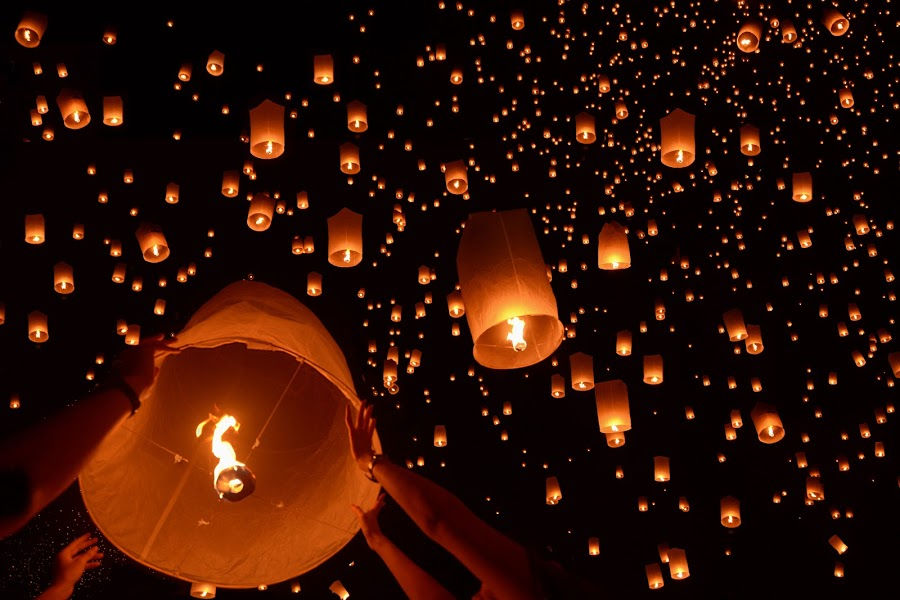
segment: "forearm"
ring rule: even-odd
[[[0,538],[10,535],[53,500],[72,483],[107,434],[128,417],[132,409],[129,399],[120,391],[111,389],[92,393],[74,405],[56,414],[37,426],[7,440],[0,447],[0,471],[18,471],[24,474],[29,501],[26,511],[17,515],[2,515],[0,522]]]
[[[71,596],[74,590],[73,586],[54,583],[46,590],[34,600],[68,600]]]
[[[413,561],[395,545],[384,536],[380,536],[369,543],[372,549],[379,555],[410,600],[453,600],[453,596],[439,583]]]

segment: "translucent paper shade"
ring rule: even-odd
[[[506,369],[525,367],[539,362],[556,350],[563,338],[563,326],[557,316],[557,305],[546,274],[546,267],[528,213],[520,209],[510,211],[473,213],[470,217],[463,232],[457,256],[457,272],[466,309],[465,313],[474,344],[473,356],[481,364],[489,368]],[[524,350],[516,351],[508,338],[512,326],[507,322],[515,317],[524,321],[523,336],[527,345]]]
[[[680,109],[676,109],[665,117],[660,119],[661,144],[661,161],[664,165],[675,168],[687,167],[693,163],[695,158],[695,138],[694,134],[695,122],[695,116]]]
[[[250,153],[255,157],[263,159],[272,159],[281,155],[284,151],[285,142],[284,121],[284,107],[267,99],[250,111]]]
[[[631,263],[630,249],[625,228],[616,222],[608,222],[602,227],[598,241],[598,267],[603,270],[615,270],[629,268]]]
[[[362,259],[362,224],[363,216],[349,209],[345,208],[328,219],[328,260],[332,265],[340,267],[352,267],[358,265]]]
[[[107,437],[79,478],[85,505],[102,534],[132,559],[171,576],[226,587],[250,588],[285,580],[316,567],[343,547],[359,529],[349,504],[372,505],[379,488],[361,476],[348,451],[343,417],[346,404],[359,407],[343,353],[316,316],[292,296],[261,283],[242,281],[228,286],[200,308],[177,337],[178,354],[157,354],[159,372],[154,383],[142,396],[143,408]],[[221,501],[213,488],[213,459],[209,433],[195,438],[195,426],[215,411],[214,404],[240,421],[240,431],[227,438],[234,446],[238,458],[256,475],[256,492],[239,502]]]

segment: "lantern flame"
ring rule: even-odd
[[[527,348],[527,344],[523,337],[524,333],[525,322],[518,317],[514,317],[506,321],[511,327],[506,339],[511,342],[514,351],[519,352],[523,351]]]
[[[266,142],[265,148],[265,152],[268,156],[272,154],[274,150],[273,146],[273,142],[270,140]]]
[[[343,253],[343,262],[348,263],[352,262],[351,261],[351,250],[349,249],[345,249]]]
[[[226,431],[233,428],[237,432],[240,426],[235,417],[226,414],[217,420],[212,416],[198,424],[196,430],[196,437],[200,437],[207,423],[215,421],[215,427],[212,438],[212,454],[220,460],[214,470],[213,483],[217,490],[222,494],[216,485],[220,475],[224,470],[236,467],[246,467],[243,463],[236,460],[236,454],[233,446],[222,438]],[[236,494],[243,490],[244,482],[238,478],[232,478],[227,483],[229,492]]]
[[[684,162],[684,153],[682,149],[677,150],[676,158],[676,162],[680,164]]]
[[[30,42],[32,38],[31,39],[32,32],[31,30],[26,28],[23,32],[23,37],[24,37],[26,41]]]

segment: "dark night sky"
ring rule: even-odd
[[[542,554],[595,581],[612,597],[778,597],[865,592],[885,598],[899,557],[897,397],[887,355],[897,351],[896,299],[897,217],[897,15],[889,3],[842,0],[837,8],[851,20],[848,34],[833,37],[819,21],[824,3],[693,2],[631,3],[527,2],[523,30],[511,30],[508,3],[441,4],[428,3],[297,3],[293,12],[264,5],[188,12],[141,5],[139,15],[80,7],[4,7],[0,16],[3,197],[0,225],[0,300],[6,307],[0,331],[0,435],[19,431],[88,392],[96,354],[112,357],[124,347],[114,328],[117,318],[141,324],[143,335],[179,330],[202,303],[231,281],[249,277],[282,288],[315,311],[344,351],[360,397],[374,399],[384,451],[399,464],[425,457],[417,471],[450,489],[490,523]],[[549,359],[523,370],[497,371],[476,364],[466,320],[454,338],[444,296],[454,289],[460,228],[470,212],[527,207],[552,277],[560,320],[574,332]],[[31,597],[49,583],[49,564],[58,548],[92,525],[75,485],[19,533],[1,542],[0,597]],[[623,448],[610,449],[599,432],[593,394],[568,389],[564,399],[549,396],[551,374],[569,375],[569,354],[579,351],[593,355],[596,380],[622,378],[629,386],[633,428]],[[303,598],[332,598],[327,585],[340,578],[355,599],[403,597],[386,568],[359,535],[333,558],[300,578]],[[189,585],[135,564],[103,539],[104,565],[84,578],[74,598],[184,598]],[[286,151],[274,161],[253,159],[257,180],[241,177],[239,198],[220,195],[222,171],[240,168],[248,157],[249,109],[267,97],[286,106]],[[478,583],[389,503],[382,529],[458,596],[474,593]],[[364,260],[351,270],[327,264],[326,218],[345,206],[364,214]],[[678,107],[696,115],[696,163],[678,171],[659,163],[659,119]],[[252,232],[246,225],[245,193],[278,192],[290,208],[299,190],[309,191],[310,208],[276,216],[267,232]],[[619,273],[596,269],[597,233],[613,218],[628,227],[632,267]],[[644,573],[661,542],[686,549],[692,576],[649,591]],[[765,351],[753,357],[719,331],[723,312],[734,307],[762,328]],[[142,261],[133,233],[143,219],[162,225],[173,254],[157,266]],[[382,387],[381,365],[391,340],[404,352],[421,349],[423,364],[408,376],[402,359],[397,396]],[[757,399],[776,405],[787,435],[771,447],[757,440],[749,414]],[[65,129],[54,99],[64,86],[81,91],[92,115],[89,127]],[[50,23],[38,49],[22,48],[12,36],[24,8],[44,10]],[[468,197],[448,195],[439,164],[468,160]],[[806,472],[794,463],[797,450],[822,474],[827,499],[805,506]],[[751,17],[761,18],[764,35],[758,53],[738,52],[734,36]],[[44,142],[28,116],[38,94],[47,96],[55,139]],[[361,173],[351,180],[338,169],[338,146],[348,140],[360,145]],[[74,266],[76,292],[64,297],[52,291],[52,266],[61,259]],[[49,314],[50,342],[36,345],[27,339],[27,314],[34,309]],[[751,160],[739,152],[738,130],[746,122],[759,126],[763,151]],[[642,384],[643,354],[663,354],[666,380],[659,387]],[[791,173],[813,172],[814,200],[805,204],[790,200]],[[347,131],[345,103],[355,98],[368,105],[369,131]],[[23,243],[24,215],[44,214],[48,240],[39,246]],[[597,143],[574,143],[574,115],[583,110],[596,117]],[[719,498],[739,497],[743,524],[732,531],[719,524]],[[125,123],[115,128],[102,125],[102,96],[123,96]],[[312,56],[334,55],[335,85],[312,83]],[[219,598],[293,597],[286,582],[266,590],[219,590]],[[844,579],[834,578],[833,533],[847,542]],[[672,480],[653,482],[653,455],[671,457]],[[615,334],[625,328],[635,333],[631,357],[615,355]],[[558,506],[545,505],[546,476],[558,476],[564,497]],[[222,77],[205,73],[206,56],[216,48],[227,56]],[[724,439],[731,409],[740,409],[745,423],[734,442]],[[313,255],[290,254],[294,235],[315,237]],[[792,19],[801,42],[782,44],[779,20]],[[305,294],[307,272],[322,272],[324,295]],[[446,424],[450,444],[439,450],[430,443],[435,424]],[[419,264],[434,268],[437,278],[425,287],[415,281]],[[191,61],[193,78],[176,91],[178,68]],[[129,265],[126,284],[109,280],[120,259]],[[181,185],[178,205],[163,202],[169,181]],[[176,271],[194,262],[198,272],[185,283],[175,282]],[[402,232],[391,221],[395,204],[402,205],[407,224]],[[411,318],[428,291],[434,299],[423,319]],[[839,107],[838,89],[852,88],[854,107]],[[103,238],[122,241],[123,257],[112,258]],[[864,215],[871,230],[862,236],[853,227],[853,215]],[[405,308],[401,324],[389,320],[392,299]],[[587,539],[600,537],[601,556],[588,556]],[[117,44],[101,43],[107,25],[117,27]],[[446,45],[446,61],[428,60],[436,44]],[[811,230],[812,247],[799,248],[798,230]],[[610,77],[611,91],[598,94],[597,75]],[[168,302],[164,317],[151,314],[157,297]],[[657,298],[667,307],[665,321],[653,319]],[[615,101],[625,100],[628,118],[615,119]],[[450,85],[450,70],[463,69],[463,85]],[[85,240],[71,239],[75,222],[85,224]],[[637,511],[638,495],[654,503],[646,514]],[[860,322],[847,318],[851,301],[862,311]],[[838,472],[837,456],[849,457],[850,471]],[[866,355],[865,367],[853,365],[853,349]],[[874,457],[874,441],[884,442],[886,456]],[[143,292],[130,290],[134,276],[143,277]],[[859,424],[868,423],[873,437],[861,439]],[[123,184],[123,170],[133,169],[135,183]],[[752,392],[750,377],[760,378],[764,390]],[[681,495],[690,501],[689,513],[677,509]],[[651,218],[660,234],[645,235]],[[62,61],[69,77],[56,77]]]

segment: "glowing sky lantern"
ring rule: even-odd
[[[363,215],[344,207],[337,213],[328,219],[328,260],[330,264],[339,267],[352,267],[357,265],[362,261],[363,253],[362,224]]]
[[[680,109],[676,109],[660,120],[661,142],[661,160],[664,165],[675,168],[683,168],[693,164],[695,157],[695,149],[694,128],[695,116]]]
[[[250,111],[250,153],[255,157],[263,159],[272,159],[282,155],[285,147],[284,120],[284,106],[266,99]]]

